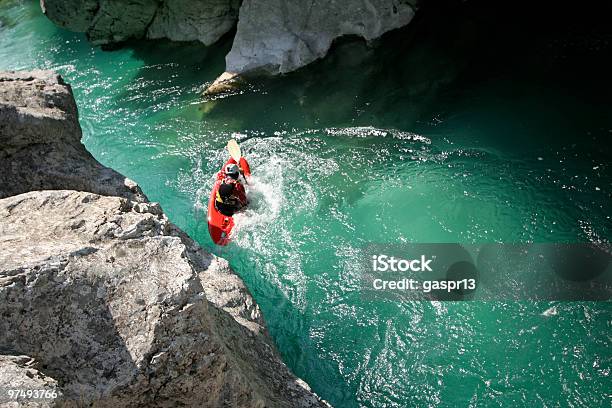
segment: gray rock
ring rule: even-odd
[[[41,0],[41,9],[48,18],[56,24],[69,30],[79,32],[85,32],[88,38],[93,44],[100,45],[119,43],[132,38],[143,38],[158,8],[158,1],[152,0]]]
[[[106,0],[41,0],[41,8],[49,19],[60,26],[73,31],[84,32],[93,44],[102,45],[118,43],[131,39],[149,38],[153,39],[166,38],[176,41],[200,41],[207,45],[214,43],[224,34],[234,28],[238,17],[239,0],[132,0],[128,1]]]
[[[160,6],[147,32],[147,39],[167,38],[174,41],[191,41],[196,40],[208,45],[215,43],[220,37],[232,29],[237,23],[240,0],[165,0]]]
[[[320,407],[326,405],[313,394],[304,382],[293,376],[278,356],[265,330],[259,309],[242,282],[229,268],[226,262],[207,253],[171,223],[156,204],[138,203],[117,197],[106,197],[90,193],[60,190],[27,193],[0,200],[0,316],[0,345],[11,353],[32,356],[44,367],[43,372],[61,382],[65,402],[82,401],[98,406],[171,406],[185,404],[190,406],[275,407]]]
[[[34,190],[53,189],[71,189],[125,197],[139,202],[146,199],[137,184],[113,170],[102,165],[93,158],[80,141],[82,134],[78,119],[77,109],[70,86],[65,83],[59,75],[49,71],[34,71],[30,72],[0,72],[0,198]]]
[[[312,0],[306,3],[302,0],[244,0],[240,10],[237,31],[231,51],[226,57],[226,72],[241,74],[252,71],[264,71],[273,74],[290,72],[326,55],[334,39],[348,35],[356,35],[370,41],[388,31],[408,24],[414,16],[414,9],[410,0],[350,0],[342,1]]]
[[[86,32],[91,24],[100,7],[99,0],[76,0],[56,1],[40,0],[42,12],[52,21],[58,25],[69,30],[79,32]]]
[[[94,44],[100,45],[105,44],[119,43],[132,38],[144,38],[148,27],[154,17],[158,7],[158,2],[154,0],[132,0],[126,1],[100,0],[99,7],[86,32],[88,39]]]

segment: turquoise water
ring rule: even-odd
[[[254,81],[239,94],[203,103],[198,93],[222,71],[232,36],[212,47],[164,42],[139,42],[109,53],[90,46],[83,35],[63,31],[46,20],[35,2],[0,0],[0,69],[54,68],[71,83],[78,103],[85,144],[98,160],[137,181],[152,201],[159,201],[171,219],[209,250],[227,258],[260,303],[272,335],[287,365],[336,407],[471,406],[610,406],[612,399],[610,384],[612,308],[609,303],[531,302],[366,302],[361,298],[355,265],[360,247],[371,242],[583,242],[611,238],[610,201],[612,191],[609,142],[612,132],[609,74],[610,34],[599,25],[567,26],[563,20],[543,35],[533,36],[538,17],[523,17],[520,32],[491,34],[491,26],[515,27],[492,10],[440,3],[454,12],[437,13],[436,6],[424,11],[411,27],[384,37],[371,47],[349,39],[340,42],[326,59],[287,77]],[[215,174],[225,159],[224,144],[233,134],[239,139],[256,177],[250,192],[254,206],[239,218],[235,242],[223,250],[214,246],[207,233],[205,202]],[[556,305],[557,315],[541,314]]]

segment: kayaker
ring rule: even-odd
[[[223,214],[227,216],[231,216],[248,204],[244,187],[239,181],[240,171],[239,167],[235,164],[228,164],[224,170],[225,177],[224,178],[218,189],[215,204],[216,208]]]

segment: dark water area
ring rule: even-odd
[[[368,46],[363,41],[349,37],[337,40],[329,56],[311,66],[281,78],[260,82],[271,98],[283,94],[295,100],[294,110],[302,114],[304,125],[316,123],[323,127],[342,123],[348,126],[386,126],[390,123],[401,129],[429,129],[434,125],[453,127],[458,120],[462,125],[481,128],[483,133],[491,133],[498,142],[511,140],[507,147],[516,146],[516,138],[525,143],[539,142],[581,141],[602,152],[610,135],[610,106],[612,59],[612,36],[608,17],[611,7],[568,7],[556,2],[534,2],[520,9],[519,5],[487,1],[433,1],[425,2],[413,22],[405,28],[388,33]],[[271,101],[266,107],[266,113],[275,116],[276,123],[282,124],[286,109]],[[268,120],[256,114],[248,120],[251,127],[264,127]],[[354,103],[345,103],[349,91]],[[539,132],[544,123],[549,131]],[[508,125],[500,130],[500,121]]]

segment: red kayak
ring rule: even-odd
[[[220,185],[225,176],[224,171],[225,167],[229,164],[236,164],[236,161],[231,157],[217,174],[216,180],[211,192],[208,205],[208,227],[211,238],[218,245],[226,246],[229,242],[231,233],[234,226],[234,221],[232,216],[227,216],[220,213],[215,206],[216,195]],[[249,164],[244,157],[240,157],[239,166],[243,171],[244,177],[250,177],[251,173]]]

